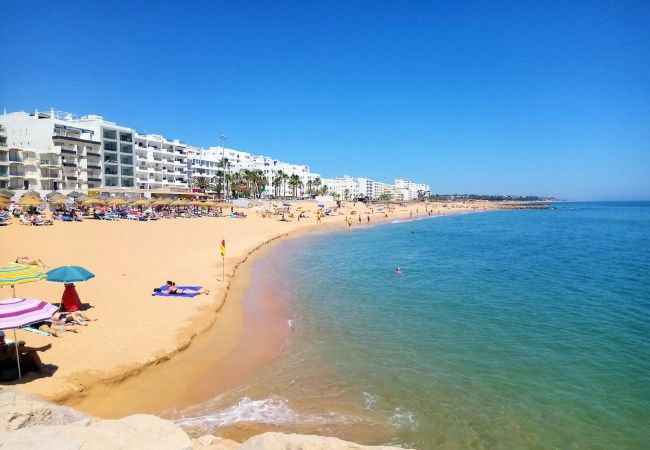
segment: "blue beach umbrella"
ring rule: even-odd
[[[47,272],[47,281],[66,283],[85,281],[95,277],[95,275],[83,267],[66,265],[68,266],[62,266],[51,270]]]

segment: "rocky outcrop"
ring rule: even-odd
[[[182,429],[173,423],[155,416],[142,414],[129,416],[118,420],[100,420],[66,407],[56,406],[15,390],[0,389],[0,449],[53,448],[64,450],[102,449],[245,450],[400,450],[395,447],[372,447],[359,445],[330,437],[310,436],[270,432],[255,436],[242,443],[209,435],[191,440]]]

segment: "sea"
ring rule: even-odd
[[[341,227],[340,231],[315,233],[278,244],[254,262],[253,281],[245,302],[274,301],[283,303],[291,332],[278,358],[243,378],[236,388],[181,411],[175,421],[195,435],[210,432],[227,437],[277,431],[327,435],[371,445],[392,445],[421,449],[650,449],[650,202],[575,203],[557,202],[547,210],[520,210],[432,216],[371,226]]]

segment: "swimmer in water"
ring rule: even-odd
[[[398,266],[396,269],[395,273],[399,275],[403,274],[402,273],[401,268]]]

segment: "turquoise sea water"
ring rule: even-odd
[[[313,235],[281,244],[257,263],[255,289],[273,289],[288,305],[294,331],[280,358],[246,380],[239,388],[183,412],[179,423],[196,431],[237,429],[247,425],[260,432],[269,429],[326,434],[371,444],[391,443],[423,449],[481,448],[640,449],[650,446],[650,203],[558,203],[553,210],[495,212],[449,216]],[[394,274],[397,265],[404,271],[402,276]]]

